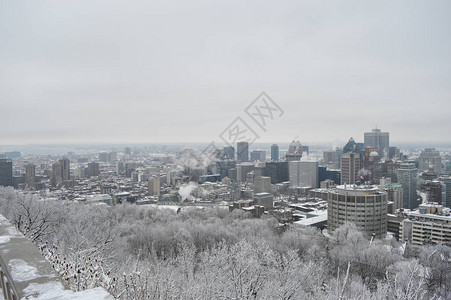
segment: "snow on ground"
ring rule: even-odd
[[[10,225],[9,221],[2,215],[0,213],[0,224],[3,225]]]
[[[168,209],[172,210],[176,212],[180,207],[181,206],[171,205],[162,205],[150,204],[141,205],[144,207],[149,207],[161,209]]]
[[[81,300],[86,299],[105,300],[114,299],[111,295],[102,288],[99,287],[79,292],[74,292],[70,290],[65,290],[63,286],[60,282],[50,282],[42,284],[32,283],[27,287],[23,290],[24,294],[24,298],[28,299],[51,300],[57,300],[61,299],[66,300]]]
[[[40,277],[37,273],[37,269],[34,267],[27,264],[24,260],[20,259],[11,259],[8,264],[11,269],[11,275],[14,281],[16,282],[20,282],[32,280],[36,278]]]
[[[9,242],[11,237],[12,236],[8,236],[4,235],[6,236],[0,236],[0,244],[4,244]]]
[[[14,236],[23,236],[22,233],[19,232],[16,227],[12,226],[10,226],[6,228],[6,232],[7,231],[9,235]]]

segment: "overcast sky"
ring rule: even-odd
[[[346,141],[351,136],[363,142],[363,133],[376,125],[384,131],[389,131],[391,141],[451,141],[451,1],[220,1],[111,1],[9,1],[0,1],[0,144],[63,143],[111,143],[200,142],[219,141],[218,135],[237,117],[241,116],[260,136],[260,141],[269,142],[289,141],[296,137],[304,143]],[[268,124],[266,132],[261,131],[243,111],[264,90],[284,111],[284,115]]]

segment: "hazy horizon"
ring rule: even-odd
[[[24,145],[0,145],[0,152],[18,151],[25,155],[67,155],[70,151],[77,155],[81,155],[97,153],[103,151],[115,151],[122,152],[126,147],[130,147],[134,151],[144,151],[154,153],[162,152],[163,153],[172,153],[186,149],[196,149],[203,151],[208,148],[209,143],[201,142],[202,143],[190,142],[181,142],[177,143],[143,143],[135,144],[131,143],[73,144],[46,144]],[[409,143],[392,143],[391,146],[396,146],[402,151],[406,151],[409,153],[418,153],[428,147],[433,147],[445,154],[451,154],[451,143],[432,143],[413,142]],[[278,144],[281,152],[288,150],[289,142],[266,142],[262,141],[253,143],[249,146],[249,150],[266,150],[268,156],[270,152],[270,146],[274,143]],[[302,144],[309,147],[310,152],[317,153],[326,150],[336,149],[334,147],[343,147],[345,143],[340,144],[324,143],[304,143]],[[227,145],[215,142],[215,146],[219,149]]]

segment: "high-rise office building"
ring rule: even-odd
[[[93,162],[89,163],[88,162],[87,174],[88,172],[88,177],[97,176],[100,174],[99,167],[99,163]]]
[[[333,183],[337,185],[341,183],[341,170],[333,169],[331,170],[326,170],[326,179],[329,179],[335,182]]]
[[[160,176],[153,176],[152,178],[148,180],[148,191],[149,195],[155,196],[159,196],[160,194]]]
[[[353,152],[349,152],[347,153],[343,153],[341,157],[341,184],[354,184],[358,182],[359,182],[360,162],[360,154],[352,153]]]
[[[390,178],[392,183],[393,182],[398,182],[397,171],[401,165],[401,163],[388,160],[384,161],[382,161],[376,162],[373,166],[373,182],[377,183],[381,179],[385,177],[386,178]]]
[[[68,158],[64,158],[59,160],[52,165],[52,179],[51,181],[53,186],[55,186],[61,183],[70,179],[70,161]]]
[[[118,161],[116,164],[116,174],[119,175],[123,175],[125,172],[125,163],[122,161]]]
[[[243,163],[236,165],[237,175],[237,182],[246,182],[247,174],[250,172],[254,171],[255,165],[255,164],[247,162],[248,163]]]
[[[351,137],[343,148],[342,151],[342,153],[350,153],[348,152],[356,153],[360,153],[360,149],[358,149],[358,146],[354,139]]]
[[[303,149],[301,143],[298,141],[292,141],[289,146],[288,150],[286,154],[286,160],[287,162],[294,161],[300,161],[302,157]]]
[[[442,184],[442,205],[445,207],[451,208],[451,176],[443,176],[439,178],[439,179]]]
[[[254,178],[254,193],[271,193],[271,178],[269,177],[259,176]]]
[[[117,153],[115,151],[107,152],[104,151],[99,153],[99,161],[102,162],[114,162],[117,158]]]
[[[372,132],[365,132],[364,135],[364,147],[378,147],[378,152],[380,157],[388,157],[389,143],[389,133],[387,132],[381,132],[381,130],[376,128],[377,129],[372,129]]]
[[[229,169],[233,169],[236,168],[236,161],[232,160],[221,160],[216,162],[216,166],[215,171],[216,174],[220,174],[221,178],[221,180],[226,177],[230,177],[228,173]]]
[[[257,162],[256,164],[255,162],[254,174],[255,172],[255,177],[259,177],[264,176],[264,171],[266,167],[266,162]]]
[[[336,151],[334,150],[326,150],[328,151],[323,151],[323,163],[327,165],[335,165],[336,161]]]
[[[429,168],[429,170],[421,173],[421,178],[424,180],[434,180],[438,178],[440,176],[434,170],[434,168]]]
[[[262,150],[252,150],[250,154],[250,159],[252,162],[261,161],[259,162],[264,162],[266,159],[266,151]]]
[[[52,164],[52,175],[51,182],[52,186],[57,186],[61,181],[62,183],[62,169],[59,161],[58,161]]]
[[[341,169],[341,156],[343,152],[343,149],[339,147],[336,147],[335,153],[336,151],[335,160],[336,162],[335,169]]]
[[[125,175],[128,179],[129,178],[131,177],[131,173],[137,168],[138,164],[134,162],[126,162],[125,165]]]
[[[365,177],[364,180],[371,183],[375,184],[376,182],[377,181],[373,181],[373,169],[375,164],[380,161],[380,158],[377,147],[367,147],[366,149],[365,147],[364,158],[364,162],[363,167],[365,171],[363,175]]]
[[[388,149],[388,159],[397,160],[401,159],[400,158],[400,151],[397,147],[391,146]]]
[[[28,187],[28,188],[33,189],[35,188],[35,166],[34,164],[27,164],[25,170],[25,182]]]
[[[353,185],[342,185],[329,190],[327,195],[328,203],[328,210],[327,226],[329,231],[333,231],[342,225],[348,223],[353,223],[368,237],[382,238],[386,235],[387,229],[387,193],[381,190],[376,186],[359,186]]]
[[[341,171],[336,169],[332,169],[330,170],[325,166],[318,166],[318,186],[320,186],[320,183],[327,180],[333,181],[333,184],[337,185],[341,184]]]
[[[289,180],[288,173],[288,162],[284,161],[281,161],[277,162],[267,162],[263,171],[263,175],[271,178],[271,184],[275,184],[288,181]]]
[[[387,193],[387,198],[388,202],[392,202],[392,212],[390,213],[394,213],[394,211],[403,207],[403,188],[400,184],[394,183],[388,183],[390,184],[386,184],[383,188]]]
[[[290,165],[289,163],[292,161],[300,161],[302,157],[303,152],[303,148],[300,142],[298,141],[292,141],[289,146],[288,150],[285,157],[287,162],[288,162],[288,173],[289,173]]]
[[[11,186],[13,185],[12,166],[12,161],[5,159],[0,159],[0,186]]]
[[[272,146],[271,144],[271,161],[279,161],[279,146],[277,144],[273,144]]]
[[[419,171],[427,171],[430,169],[428,168],[433,168],[436,173],[441,174],[443,170],[442,169],[442,163],[440,153],[439,151],[435,150],[435,148],[426,148],[420,153],[419,160]]]
[[[108,162],[113,162],[117,160],[117,152],[113,151],[112,151],[108,153],[108,158],[107,156]]]
[[[64,158],[60,160],[61,165],[62,169],[63,181],[69,180],[70,178],[70,160],[68,158]]]
[[[365,148],[364,143],[358,143],[351,137],[342,150],[342,153],[352,153],[359,154],[360,156],[360,167],[364,166],[363,165],[364,151]],[[340,161],[340,165],[341,163],[341,155],[336,158]]]
[[[377,161],[375,162],[379,161],[379,157],[378,148],[376,147],[366,147],[364,150],[364,157],[363,168],[368,170],[372,164],[373,163],[375,163],[374,159],[377,158]]]
[[[420,187],[420,191],[426,194],[427,201],[430,202],[434,202],[438,204],[442,205],[442,184],[440,181],[436,180],[430,181],[432,180],[425,180],[421,183]]]
[[[237,182],[238,181],[237,174],[237,168],[232,168],[228,170],[228,175],[229,179],[233,182]]]
[[[305,187],[318,188],[318,162],[300,161],[290,161],[289,164],[289,178],[291,187]]]
[[[231,146],[228,146],[223,148],[223,159],[231,159],[231,160],[235,159],[235,148]]]
[[[237,145],[237,160],[240,162],[248,162],[249,160],[249,143],[247,142],[238,142]]]
[[[397,171],[397,176],[398,182],[403,188],[403,207],[409,209],[413,209],[417,208],[419,204],[417,200],[417,178],[418,170],[415,165],[410,163],[406,163],[401,165]]]

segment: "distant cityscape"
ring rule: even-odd
[[[89,145],[81,151],[73,150],[61,155],[22,153],[18,151],[6,151],[0,154],[0,186],[10,186],[19,191],[36,194],[45,199],[65,200],[94,205],[114,205],[127,202],[137,205],[208,206],[220,206],[247,211],[255,217],[260,217],[264,214],[273,216],[282,224],[293,224],[297,226],[312,226],[331,231],[346,223],[354,223],[369,238],[384,238],[390,236],[402,242],[407,241],[417,245],[442,243],[451,245],[451,149],[426,147],[418,151],[406,150],[390,144],[390,134],[379,129],[373,129],[363,134],[363,139],[351,137],[345,145],[328,148],[323,146],[305,145],[300,141],[283,144],[250,144],[244,141],[237,141],[236,146],[227,145],[208,155],[201,152],[202,146],[187,148],[178,144],[167,145],[113,146],[92,146],[103,150],[88,151]]]
[[[149,299],[256,300],[332,299],[343,300],[451,300],[451,100],[451,1],[107,1],[4,1],[0,2],[0,289],[4,299],[139,300]]]

